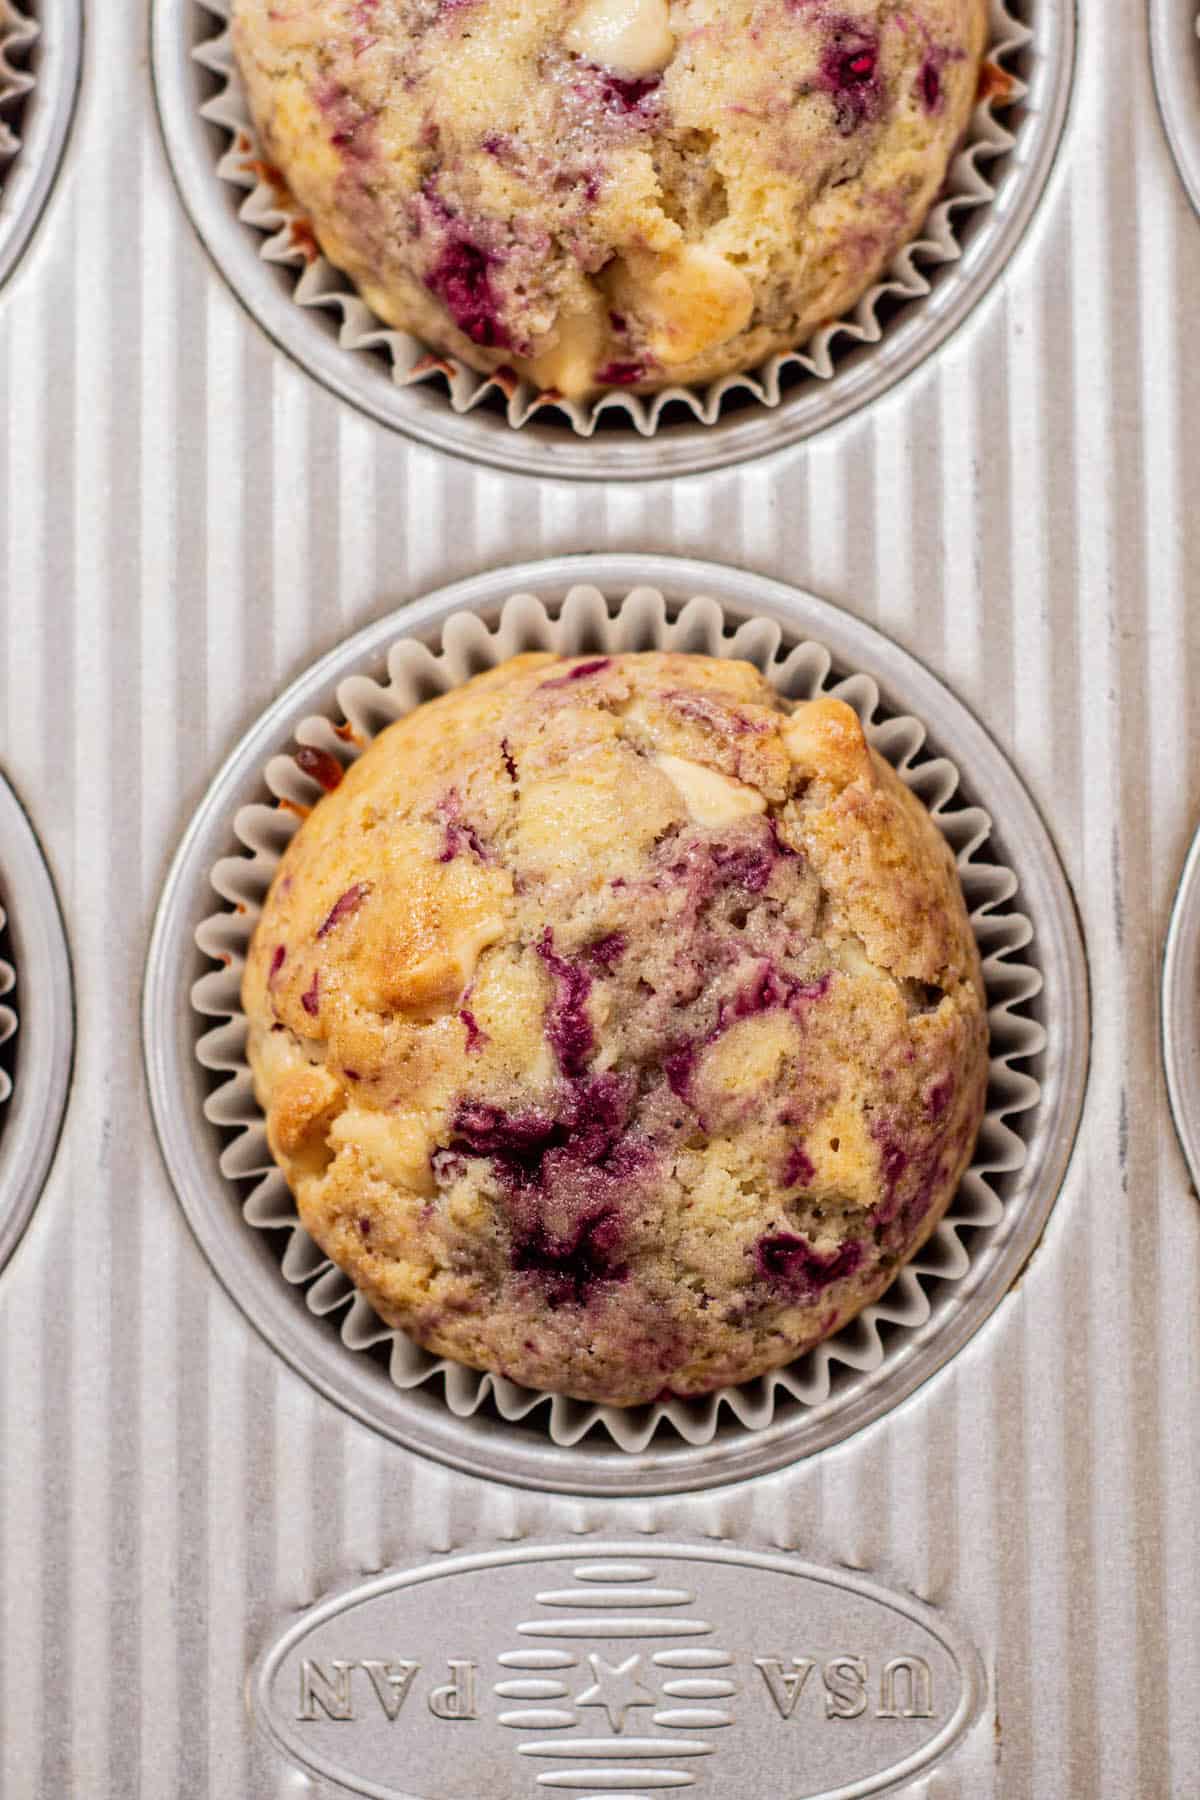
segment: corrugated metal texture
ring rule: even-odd
[[[35,815],[67,915],[79,992],[78,1064],[65,1137],[38,1215],[0,1286],[0,1792],[6,1800],[63,1796],[294,1796],[306,1787],[254,1743],[241,1699],[245,1667],[277,1621],[355,1572],[520,1535],[718,1533],[870,1569],[954,1612],[994,1670],[1000,1718],[922,1786],[930,1800],[1192,1796],[1199,1764],[1200,1598],[1193,1545],[1200,1490],[1200,1222],[1165,1108],[1156,1041],[1157,964],[1175,881],[1200,810],[1200,737],[1190,730],[1200,645],[1185,582],[1200,553],[1185,475],[1200,443],[1200,379],[1187,353],[1200,243],[1154,112],[1141,0],[1114,0],[1085,18],[1073,125],[1046,206],[1001,288],[933,364],[868,415],[781,459],[666,489],[517,484],[410,448],[348,411],[275,353],[214,276],[181,215],[154,132],[142,7],[92,7],[83,102],[52,212],[0,304],[1,758]],[[1095,1055],[1081,1145],[1045,1241],[1014,1297],[949,1370],[884,1423],[806,1468],[706,1498],[599,1505],[496,1490],[400,1454],[322,1403],[253,1336],[202,1263],[162,1174],[141,1089],[136,998],[149,921],[170,851],[220,756],[280,686],[349,630],[421,591],[499,560],[589,547],[706,554],[800,582],[880,625],[946,677],[1011,754],[1049,819],[1080,901],[1094,970]]]

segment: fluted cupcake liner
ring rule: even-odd
[[[969,217],[997,199],[985,170],[1014,147],[1017,137],[999,118],[1001,109],[1018,104],[1027,92],[1014,66],[1035,33],[1001,0],[990,0],[990,35],[977,102],[962,146],[948,170],[942,193],[917,238],[897,254],[885,278],[868,290],[849,314],[823,327],[794,351],[774,354],[755,369],[694,386],[672,386],[646,397],[612,389],[588,402],[574,402],[538,389],[509,370],[486,375],[410,334],[385,325],[343,275],[320,254],[307,219],[261,151],[236,64],[229,27],[231,0],[190,0],[218,23],[192,53],[219,85],[201,107],[201,117],[228,135],[229,145],[216,167],[220,178],[245,194],[238,211],[243,222],[261,236],[260,257],[288,274],[297,306],[327,310],[340,316],[339,343],[349,353],[386,353],[394,382],[402,387],[441,378],[447,383],[450,407],[462,415],[498,397],[509,425],[518,428],[555,410],[578,436],[591,437],[603,417],[613,415],[645,438],[654,435],[671,403],[681,403],[698,423],[717,424],[729,400],[747,397],[771,409],[779,406],[799,375],[829,382],[847,349],[881,341],[898,306],[921,301],[931,293],[936,269],[959,261],[963,253],[962,229]]]
[[[382,729],[427,699],[522,651],[540,649],[566,655],[661,649],[748,659],[789,699],[832,693],[853,706],[872,745],[925,803],[954,853],[983,963],[991,1037],[987,1110],[972,1163],[950,1208],[929,1240],[880,1298],[834,1335],[782,1369],[693,1400],[669,1399],[635,1409],[596,1405],[536,1391],[433,1355],[384,1322],[302,1227],[287,1183],[271,1157],[248,1063],[240,990],[247,950],[280,857],[321,790],[289,754],[272,757],[262,775],[275,804],[244,805],[229,824],[243,850],[216,863],[210,879],[223,904],[196,929],[197,945],[217,966],[194,983],[192,1005],[211,1026],[197,1042],[197,1057],[215,1083],[204,1106],[207,1118],[227,1135],[220,1171],[240,1192],[247,1227],[280,1235],[280,1278],[303,1288],[310,1312],[328,1319],[350,1354],[389,1346],[391,1379],[400,1389],[441,1381],[450,1411],[466,1418],[491,1402],[505,1420],[542,1423],[556,1445],[574,1445],[599,1424],[625,1452],[641,1452],[662,1428],[697,1446],[712,1441],[727,1410],[748,1431],[768,1427],[782,1399],[813,1407],[829,1402],[838,1363],[871,1373],[902,1352],[905,1336],[930,1322],[930,1284],[959,1282],[1004,1216],[1003,1180],[1023,1167],[1027,1147],[1012,1123],[1038,1106],[1040,1085],[1020,1064],[1040,1054],[1046,1040],[1041,1026],[1022,1010],[1042,988],[1041,974],[1022,954],[1034,938],[1030,921],[1010,904],[1018,886],[1014,871],[991,857],[989,815],[962,800],[958,769],[945,757],[927,754],[925,729],[915,718],[882,714],[877,684],[864,674],[837,675],[823,646],[805,641],[782,655],[779,623],[760,617],[728,630],[721,608],[711,598],[693,597],[672,617],[660,591],[634,587],[613,615],[597,587],[575,586],[555,617],[530,593],[509,598],[494,629],[472,614],[456,613],[446,623],[439,652],[413,639],[397,640],[387,656],[387,679],[350,675],[336,689],[340,716],[309,715],[296,727],[295,740],[350,763]]]
[[[17,1016],[12,1006],[4,1004],[4,996],[12,993],[15,985],[15,973],[10,963],[0,954],[0,1106],[10,1097],[12,1090],[11,1078],[2,1059],[3,1046],[12,1038],[17,1029]],[[0,951],[4,950],[7,940],[7,920],[4,908],[0,904]]]
[[[25,63],[30,47],[38,34],[37,24],[10,0],[0,0],[0,182],[2,182],[4,165],[16,154],[20,146],[20,110],[23,99],[34,86],[34,76]]]

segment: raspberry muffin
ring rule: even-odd
[[[708,381],[795,347],[850,309],[922,225],[971,114],[988,27],[985,0],[549,0],[233,0],[233,40],[262,144],[308,215],[325,255],[349,274],[380,317],[484,372],[506,368],[571,399],[616,386],[647,393],[668,384]]]
[[[747,664],[664,653],[568,660],[533,653],[512,659],[388,728],[345,774],[330,756],[304,749],[299,759],[327,788],[282,859],[252,942],[243,983],[249,1055],[272,1146],[308,1230],[385,1318],[435,1353],[581,1399],[628,1404],[734,1384],[796,1357],[876,1298],[939,1221],[969,1160],[982,1114],[987,1073],[986,1016],[979,961],[951,854],[925,809],[867,744],[855,713],[834,698],[790,706]]]

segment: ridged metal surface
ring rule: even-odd
[[[142,7],[94,5],[75,136],[45,223],[0,301],[1,758],[33,812],[68,918],[80,1006],[73,1102],[49,1187],[0,1286],[0,1793],[8,1800],[76,1795],[272,1800],[315,1792],[252,1736],[241,1693],[248,1665],[295,1609],[363,1571],[526,1536],[727,1535],[749,1548],[795,1545],[812,1563],[848,1562],[948,1609],[984,1654],[997,1712],[912,1793],[934,1800],[1191,1799],[1200,1765],[1200,1575],[1194,1549],[1200,1493],[1200,1220],[1165,1104],[1156,1017],[1159,961],[1173,892],[1200,808],[1200,741],[1193,730],[1200,634],[1185,577],[1200,555],[1200,520],[1185,482],[1200,443],[1192,297],[1200,286],[1200,234],[1164,140],[1151,89],[1144,0],[1112,0],[1084,17],[1073,119],[1047,202],[1002,285],[937,360],[873,410],[792,454],[730,474],[647,489],[514,483],[405,445],[334,400],[275,352],[220,284],[182,217],[154,129]],[[1080,1145],[1045,1240],[1011,1298],[955,1363],[886,1420],[801,1469],[707,1497],[597,1505],[493,1488],[402,1454],[319,1399],[245,1325],[194,1248],[155,1151],[139,1070],[136,1001],[150,918],[170,852],[220,758],[284,683],[346,634],[423,590],[514,556],[589,548],[705,554],[793,580],[858,612],[934,667],[992,730],[1040,801],[1075,886],[1092,956],[1095,1042]]]

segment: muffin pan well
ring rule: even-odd
[[[1182,179],[1194,206],[1200,211],[1200,7],[1196,0],[1150,0],[1150,40],[1156,87],[1162,118]]]
[[[193,1227],[221,1278],[263,1334],[325,1393],[393,1438],[462,1467],[527,1485],[610,1493],[691,1489],[772,1468],[836,1441],[899,1401],[953,1354],[1000,1300],[1037,1241],[1067,1164],[1087,1066],[1088,1013],[1082,944],[1055,853],[1029,800],[995,748],[943,686],[875,632],[810,596],[730,569],[652,557],[579,557],[496,572],[443,591],[361,633],[303,677],[257,724],[218,776],[183,842],[162,901],[147,968],[143,1023],[153,1105],[165,1158]],[[579,652],[619,648],[674,647],[748,656],[794,695],[835,690],[857,707],[876,746],[929,803],[955,851],[985,962],[993,1040],[989,1115],[973,1165],[943,1227],[874,1309],[787,1370],[705,1400],[621,1411],[541,1396],[434,1359],[382,1325],[301,1231],[285,1186],[272,1170],[242,1053],[237,990],[242,956],[275,860],[295,817],[263,800],[301,800],[304,778],[285,753],[294,736],[319,746],[344,711],[366,735],[427,694],[529,644]],[[210,875],[226,905],[215,916]]]
[[[0,284],[10,273],[23,252],[43,210],[56,175],[69,126],[80,69],[82,24],[77,0],[6,0],[0,0]]]
[[[70,1078],[73,1042],[73,1000],[68,950],[52,883],[28,819],[5,780],[0,775],[0,1270],[8,1260],[23,1232],[46,1179],[59,1134]]]
[[[1074,12],[1069,0],[991,0],[992,46],[971,130],[920,241],[897,258],[888,280],[865,297],[851,318],[832,325],[799,351],[702,391],[674,389],[646,401],[610,393],[592,409],[537,405],[533,389],[479,377],[382,324],[339,273],[314,252],[311,232],[256,149],[226,30],[230,0],[189,0],[182,8],[157,0],[154,22],[154,63],[161,121],[179,186],[195,226],[235,291],[273,338],[321,381],[383,422],[431,444],[508,470],[583,478],[662,476],[719,467],[806,437],[871,401],[927,357],[964,318],[1000,271],[1029,222],[1052,164],[1066,113],[1074,56]]]

